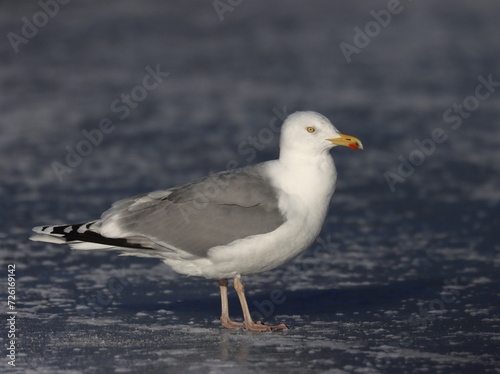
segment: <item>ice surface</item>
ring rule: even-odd
[[[9,366],[4,353],[0,362],[1,373],[236,373],[493,373],[499,370],[500,191],[500,95],[496,86],[479,90],[486,99],[474,99],[481,77],[500,82],[499,3],[487,1],[447,1],[438,2],[401,2],[402,10],[347,62],[338,45],[344,41],[354,46],[355,26],[363,30],[388,5],[388,1],[354,2],[291,1],[243,2],[219,18],[211,2],[112,1],[71,2],[61,8],[16,54],[6,35],[11,31],[22,36],[23,16],[31,20],[41,8],[37,2],[8,4],[0,15],[1,45],[0,194],[0,259],[5,281],[0,288],[2,316],[6,310],[6,264],[16,264],[18,314],[16,368]],[[77,222],[95,219],[117,199],[172,186],[235,165],[241,166],[277,157],[278,135],[274,132],[285,112],[316,110],[331,118],[339,130],[362,139],[365,151],[333,150],[340,178],[327,220],[317,242],[300,258],[276,270],[244,278],[253,315],[268,323],[287,323],[290,331],[264,334],[224,330],[219,323],[220,299],[216,282],[180,276],[158,261],[99,253],[77,253],[63,246],[28,242],[29,230],[35,225]],[[68,151],[87,139],[82,132],[97,129],[103,118],[110,118],[115,128],[59,181],[51,166],[54,161],[65,164]],[[418,158],[416,140],[427,140],[438,127],[448,136],[391,192],[383,173],[397,171],[401,159]],[[139,93],[147,68],[159,65],[169,75],[121,120],[111,105],[124,94]],[[459,126],[442,118],[456,103],[468,108]],[[237,321],[242,315],[234,292],[230,293],[230,313]],[[7,346],[7,326],[0,333],[2,348]],[[249,137],[257,137],[259,148],[250,146]]]

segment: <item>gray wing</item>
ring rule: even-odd
[[[184,186],[162,191],[158,191],[117,202],[113,207],[102,215],[101,234],[105,236],[122,238],[142,236],[163,247],[170,248],[174,247],[199,257],[205,256],[210,248],[253,235],[271,232],[284,223],[284,218],[279,209],[276,191],[262,172],[260,166],[255,166],[215,174]]]

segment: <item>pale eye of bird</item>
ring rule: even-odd
[[[308,126],[306,130],[310,133],[314,133],[316,130],[314,127]]]

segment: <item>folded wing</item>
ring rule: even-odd
[[[185,185],[167,190],[157,191],[116,202],[99,220],[80,225],[48,226],[38,228],[38,233],[52,236],[51,241],[74,242],[73,247],[84,249],[118,249],[126,253],[129,247],[132,254],[136,253],[172,251],[181,256],[205,257],[210,248],[250,236],[271,232],[283,224],[285,219],[278,207],[278,195],[260,166],[255,166],[219,173]],[[95,248],[90,248],[86,242],[93,243]],[[148,255],[155,257],[154,253]]]

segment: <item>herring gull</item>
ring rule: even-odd
[[[283,324],[272,326],[252,320],[246,300],[241,276],[270,270],[291,260],[306,250],[319,234],[327,213],[328,206],[335,189],[337,174],[329,149],[338,145],[348,146],[354,149],[363,149],[362,143],[355,137],[341,134],[327,118],[315,112],[297,112],[288,116],[282,126],[279,159],[216,174],[187,184],[118,201],[97,220],[79,224],[35,227],[31,240],[68,245],[77,250],[118,250],[123,255],[158,258],[179,273],[219,280],[222,310],[220,318],[223,326],[230,329],[240,327],[255,331],[282,330],[288,327]],[[242,307],[244,322],[235,322],[229,318],[227,291],[228,278],[232,278]]]

